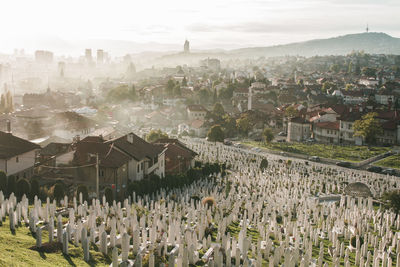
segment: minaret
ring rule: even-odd
[[[250,85],[249,89],[248,98],[248,110],[252,110],[252,88]]]
[[[185,40],[184,47],[184,53],[190,53],[190,45],[188,40]]]

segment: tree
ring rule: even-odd
[[[397,214],[399,214],[400,210],[400,191],[396,190],[397,191],[388,192],[384,193],[382,198],[386,203],[387,208],[391,209],[392,210]]]
[[[364,67],[362,70],[362,74],[368,77],[371,77],[376,78],[376,71],[378,71],[374,68],[368,67]]]
[[[379,121],[376,117],[377,113],[372,112],[365,115],[359,120],[355,121],[354,126],[354,136],[359,136],[363,137],[368,144],[374,144],[376,141],[376,136],[382,134],[383,131],[381,125]]]
[[[215,125],[211,127],[207,135],[209,141],[216,142],[223,142],[224,140],[224,133],[221,126],[219,125]]]
[[[176,96],[181,96],[181,88],[179,84],[177,84],[173,89],[173,95]]]
[[[340,69],[340,66],[337,64],[333,64],[330,68],[330,70],[336,73],[338,73]]]
[[[7,192],[8,194],[15,193],[16,193],[16,181],[15,176],[12,175],[8,177],[7,188]]]
[[[4,195],[7,193],[7,177],[5,173],[6,172],[0,171],[0,191],[2,191]]]
[[[60,200],[64,198],[65,193],[64,190],[64,186],[61,182],[57,182],[54,186],[53,193],[53,195],[57,202],[59,203]]]
[[[222,88],[219,92],[218,98],[219,97],[221,99],[225,99],[227,100],[232,98],[233,94],[233,92],[235,88],[233,84],[229,84],[226,88]]]
[[[169,79],[166,86],[166,91],[165,91],[167,95],[171,95],[173,94],[173,90],[175,86],[175,84],[174,80],[170,79]]]
[[[263,158],[260,163],[260,168],[262,171],[266,169],[268,167],[268,163],[267,159]]]
[[[28,196],[30,192],[30,184],[28,180],[26,179],[19,179],[16,184],[16,195],[20,200],[24,195]]]
[[[130,89],[130,97],[132,100],[136,100],[137,96],[136,93],[136,89],[134,84],[133,83]]]
[[[289,118],[292,118],[298,116],[299,113],[297,109],[292,106],[289,106],[285,111],[285,116]]]
[[[326,93],[329,90],[336,90],[337,87],[336,84],[329,82],[324,82],[321,88],[322,92]]]
[[[129,86],[127,85],[123,85],[119,86],[110,90],[107,95],[108,99],[114,102],[118,102],[128,100],[135,101],[136,99],[136,91],[133,86],[133,88],[129,88]]]
[[[352,73],[353,71],[353,64],[351,60],[348,65],[348,70],[347,71],[348,73]]]
[[[113,192],[111,188],[107,187],[105,190],[104,195],[105,193],[106,201],[110,204],[112,204],[114,199],[113,194]]]
[[[214,115],[221,117],[225,114],[225,112],[223,107],[221,103],[216,103],[213,108],[213,111]]]
[[[274,135],[271,129],[269,128],[265,128],[263,132],[263,138],[266,143],[270,143],[274,138]]]
[[[248,131],[249,133],[251,127],[249,119],[247,116],[245,116],[236,120],[236,124],[237,128],[241,134],[245,135],[246,136],[248,135]]]
[[[4,94],[1,94],[0,107],[0,112],[5,112],[6,108],[6,102]]]
[[[146,136],[146,141],[151,143],[157,141],[159,139],[165,139],[169,138],[167,134],[163,132],[159,129],[157,130],[151,130]]]
[[[210,92],[206,89],[202,89],[198,91],[197,95],[199,99],[200,102],[203,103],[207,103],[209,101],[210,97]]]
[[[345,91],[353,90],[354,89],[354,85],[350,84],[346,84]]]
[[[223,117],[223,127],[225,132],[225,136],[229,137],[234,136],[237,130],[236,123],[236,122],[235,118],[232,117],[227,114],[226,113]]]
[[[77,188],[77,196],[78,200],[79,198],[80,193],[82,193],[82,200],[83,202],[88,200],[89,196],[88,195],[88,191],[87,186],[80,184]],[[82,204],[81,202],[80,204]]]
[[[35,196],[39,197],[40,188],[38,179],[34,178],[33,178],[31,182],[31,188],[30,195],[33,200]]]
[[[187,86],[187,80],[185,75],[182,81],[182,86],[185,86],[183,87]]]

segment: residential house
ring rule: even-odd
[[[190,169],[194,167],[195,159],[197,153],[188,148],[182,143],[176,139],[160,139],[153,143],[165,149],[165,174],[175,174],[184,173]]]
[[[123,195],[127,185],[129,177],[128,166],[130,159],[130,157],[118,149],[111,143],[104,142],[104,138],[90,136],[76,143],[72,162],[73,170],[75,182],[86,184],[90,192],[95,192],[96,188],[96,173],[97,157],[98,159],[98,172],[100,192],[107,187],[114,188],[115,192],[113,193]]]
[[[33,169],[35,165],[38,152],[40,151],[40,146],[24,139],[14,136],[10,131],[6,132],[0,131],[0,170],[4,171],[7,176],[13,175],[17,178],[30,178],[33,174]]]
[[[204,120],[206,116],[208,111],[207,110],[204,106],[200,105],[191,105],[187,106],[187,111],[188,119],[189,121],[196,120]]]
[[[134,181],[140,180],[144,178],[149,175],[154,174],[164,178],[165,174],[165,151],[158,146],[149,143],[144,140],[133,133],[130,133],[119,138],[113,140],[107,141],[107,144],[112,144],[114,148],[128,156],[129,158],[127,167],[129,180]]]
[[[314,139],[318,142],[325,143],[331,143],[338,144],[339,142],[340,133],[339,129],[340,123],[339,121],[327,121],[323,122],[318,122],[313,125],[313,135]]]
[[[288,124],[287,135],[287,142],[299,142],[304,141],[310,138],[311,136],[311,127],[310,122],[302,117],[296,117],[290,119]]]

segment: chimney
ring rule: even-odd
[[[133,143],[133,133],[129,133],[127,136],[127,140],[129,143]]]
[[[7,133],[11,133],[9,134],[13,133],[11,131],[11,121],[9,120],[7,120],[6,124],[7,122]]]

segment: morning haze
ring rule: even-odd
[[[27,1],[2,2],[0,51],[0,266],[105,266],[194,267],[283,266],[287,267],[328,266],[400,266],[400,37],[399,1],[291,0],[117,1]]]

